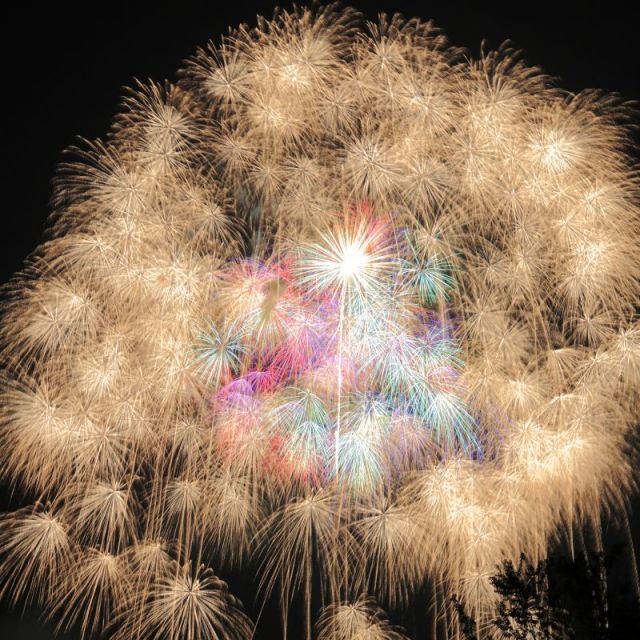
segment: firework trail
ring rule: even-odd
[[[365,23],[356,11],[333,6],[280,11],[254,28],[241,27],[189,59],[177,84],[141,84],[127,96],[105,141],[84,142],[56,178],[51,236],[7,286],[1,330],[3,364],[0,445],[4,478],[32,503],[0,519],[0,594],[14,603],[35,604],[66,628],[76,626],[84,636],[135,639],[251,638],[255,625],[215,573],[246,571],[253,575],[258,598],[278,597],[286,636],[291,602],[303,602],[304,637],[322,640],[395,639],[404,637],[379,608],[412,606],[432,616],[438,637],[460,637],[450,596],[457,593],[476,621],[478,638],[486,637],[496,602],[489,578],[502,559],[543,558],[552,542],[587,530],[600,539],[602,517],[625,520],[634,483],[632,446],[640,380],[638,176],[628,152],[628,104],[596,91],[567,94],[506,46],[471,60],[429,23],[381,16],[377,24]],[[414,602],[429,584],[432,602]]]

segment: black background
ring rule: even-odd
[[[44,7],[28,2],[2,11],[0,102],[2,109],[0,146],[1,160],[0,206],[1,282],[5,282],[41,240],[49,209],[50,183],[63,149],[73,143],[78,135],[89,139],[103,135],[120,101],[121,89],[137,79],[172,80],[183,59],[210,40],[241,22],[255,23],[256,13],[270,17],[275,3],[238,0],[220,3],[216,0],[199,3],[172,2],[130,6],[87,2],[79,8],[54,2]],[[640,99],[640,83],[637,22],[631,15],[632,2],[581,3],[534,3],[515,0],[510,5],[488,2],[433,1],[428,3],[387,0],[383,2],[352,2],[371,19],[380,11],[434,19],[454,45],[466,47],[476,55],[483,37],[494,48],[507,38],[526,53],[526,59],[557,78],[560,85],[575,92],[591,86],[618,92],[630,99]],[[52,638],[51,626],[37,624],[34,612],[27,612],[22,619],[3,605],[0,609],[0,640]],[[280,637],[273,614],[267,613],[259,638]],[[232,586],[242,596],[252,592],[249,578],[231,577]],[[634,530],[638,541],[639,517],[635,516]],[[0,509],[7,508],[6,490]]]

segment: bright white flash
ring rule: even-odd
[[[349,245],[344,250],[340,266],[340,274],[345,279],[349,279],[353,277],[357,277],[360,272],[366,267],[369,261],[368,255],[364,252],[360,246],[354,245]]]

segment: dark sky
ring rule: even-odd
[[[182,60],[233,24],[254,22],[256,14],[270,15],[275,3],[244,0],[211,0],[200,3],[172,2],[120,7],[114,2],[86,3],[80,8],[53,1],[37,7],[26,1],[3,15],[1,93],[3,116],[0,120],[2,165],[0,242],[2,246],[0,280],[4,283],[41,239],[49,206],[50,182],[63,149],[74,142],[76,136],[91,138],[103,135],[119,102],[122,87],[136,79],[172,79]],[[491,2],[440,0],[420,1],[352,2],[372,19],[380,11],[434,19],[455,45],[464,46],[476,54],[484,37],[493,48],[508,38],[527,53],[526,59],[559,79],[559,84],[572,91],[594,86],[618,92],[631,99],[640,99],[639,31],[629,9],[631,2],[574,3],[512,2],[510,8]],[[0,610],[0,640],[52,638],[51,631],[31,621],[21,622],[3,606]]]

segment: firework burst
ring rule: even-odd
[[[391,624],[378,604],[421,610],[446,637],[459,637],[450,595],[462,598],[481,636],[496,607],[489,578],[502,559],[543,558],[554,540],[588,529],[600,540],[601,517],[627,518],[628,496],[635,486],[632,459],[640,377],[638,179],[626,150],[628,105],[596,92],[567,95],[508,48],[464,59],[429,22],[384,17],[367,25],[355,11],[333,6],[277,12],[273,20],[242,27],[189,59],[176,85],[139,85],[126,99],[106,141],[87,144],[60,172],[53,199],[57,214],[51,238],[8,286],[1,329],[3,365],[0,449],[4,478],[34,502],[0,519],[0,594],[14,603],[36,604],[65,628],[76,626],[84,637],[157,639],[251,638],[254,625],[215,573],[248,571],[261,598],[278,598],[286,637],[292,602],[303,602],[305,637],[323,640],[399,640],[405,633]],[[432,602],[414,602],[428,584]]]

